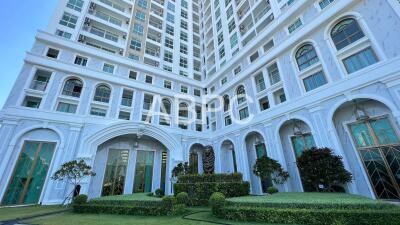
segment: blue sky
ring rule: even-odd
[[[7,0],[2,2],[0,9],[0,30],[2,30],[2,35],[0,35],[0,66],[1,70],[0,95],[0,107],[1,109],[22,67],[25,54],[25,52],[30,50],[34,41],[35,36],[37,29],[45,29],[54,10],[58,0],[25,0],[21,1]]]

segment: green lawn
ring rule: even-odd
[[[196,221],[184,219],[180,216],[162,216],[158,217],[136,216],[112,215],[84,214],[62,213],[64,214],[59,214],[30,220],[24,222],[32,224],[45,225],[75,225],[79,224],[86,225],[116,225],[114,224],[123,225],[209,225],[214,223]],[[254,223],[234,222],[215,218],[207,208],[208,212],[200,212],[200,213],[188,216],[189,219],[203,220],[229,224],[236,225],[260,225],[260,223]]]
[[[8,208],[0,208],[0,221],[12,220],[13,219],[24,217],[24,218],[29,216],[42,214],[52,212],[58,211],[65,210],[65,208],[58,206],[26,206],[28,207]]]

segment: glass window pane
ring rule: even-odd
[[[379,144],[384,145],[391,144],[395,144],[400,142],[399,138],[396,133],[391,124],[388,118],[381,118],[383,119],[379,119],[370,121],[372,129],[374,130],[375,134],[377,137]]]
[[[355,124],[351,124],[350,127],[351,132],[354,139],[356,143],[357,147],[364,147],[373,146],[374,144],[373,140],[367,125],[365,124],[367,123],[359,123]]]

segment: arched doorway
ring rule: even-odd
[[[1,204],[6,205],[37,204],[40,202],[45,185],[51,174],[50,166],[51,166],[56,149],[61,140],[59,135],[54,130],[41,128],[29,131],[22,135],[17,142],[15,149],[16,154],[15,158],[16,162],[12,173],[9,179],[6,191],[3,196]]]
[[[168,180],[167,174],[168,168],[168,161],[169,153],[167,149],[164,145],[154,138],[146,135],[127,134],[115,137],[99,145],[94,163],[93,168],[97,175],[92,180],[89,194],[91,197],[115,195],[129,194],[134,193],[153,192],[159,188],[165,191]]]
[[[251,188],[253,194],[260,194],[265,193],[267,192],[267,188],[273,185],[271,179],[260,180],[260,178],[253,173],[254,166],[258,158],[260,158],[267,155],[267,151],[265,141],[263,137],[260,133],[256,132],[252,132],[246,135],[245,142],[246,146],[248,163],[249,167],[250,174]]]
[[[297,119],[290,119],[292,120],[285,121],[279,129],[279,133],[281,141],[285,159],[290,177],[288,183],[291,191],[299,192],[308,190],[308,187],[303,187],[300,175],[297,166],[296,162],[296,158],[300,156],[302,152],[306,150],[316,146],[314,138],[310,128],[304,121]]]
[[[196,143],[191,146],[189,152],[189,169],[191,174],[202,174],[203,172],[203,156],[205,148],[202,144],[200,144]]]
[[[221,172],[224,173],[236,173],[237,171],[236,153],[234,147],[233,143],[229,140],[226,140],[222,142],[220,154]]]
[[[383,199],[400,199],[400,143],[399,128],[393,118],[391,110],[385,105],[379,101],[363,98],[347,102],[338,107],[333,115],[333,121],[346,158],[349,162],[352,172],[361,178],[366,174],[366,179],[356,179],[357,185],[361,193],[368,195],[368,188],[369,184],[376,198]]]

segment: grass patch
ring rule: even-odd
[[[279,193],[274,195],[262,196],[250,196],[231,198],[227,199],[228,204],[239,206],[260,207],[283,208],[295,208],[299,209],[310,208],[316,208],[321,209],[321,208],[344,209],[391,209],[396,207],[383,201],[373,200],[362,196],[339,193]]]
[[[4,208],[0,208],[0,221],[4,221],[11,220],[18,218],[23,218],[31,216],[43,214],[53,212],[61,211],[67,209],[60,206],[27,206],[25,207],[20,207]]]

